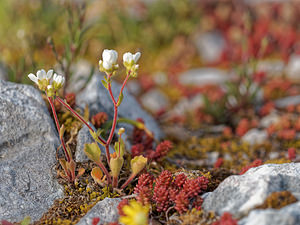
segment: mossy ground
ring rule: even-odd
[[[287,191],[283,191],[281,192],[274,192],[268,196],[264,202],[264,203],[257,207],[255,208],[260,209],[268,209],[266,208],[280,209],[290,204],[292,204],[298,201],[297,199],[291,192]]]
[[[231,175],[239,174],[243,167],[250,165],[255,159],[261,159],[263,163],[285,163],[290,161],[287,157],[287,152],[283,150],[292,147],[299,148],[300,142],[296,140],[283,141],[275,138],[271,141],[267,141],[259,145],[250,145],[241,141],[241,139],[235,135],[227,136],[220,132],[211,131],[214,129],[206,125],[198,127],[190,126],[190,118],[183,128],[192,131],[198,131],[198,135],[191,136],[186,140],[170,137],[174,144],[174,148],[170,151],[165,159],[159,162],[151,162],[147,167],[147,171],[157,176],[165,169],[171,170],[174,174],[183,172],[189,177],[205,176],[209,178],[209,182],[207,191],[214,191],[222,181]],[[102,200],[106,197],[118,197],[132,194],[136,179],[128,187],[125,191],[118,192],[114,192],[106,187],[102,187],[93,180],[90,173],[95,164],[91,162],[85,163],[77,163],[77,168],[81,167],[85,168],[85,172],[73,185],[57,176],[59,183],[63,185],[65,189],[63,198],[56,200],[51,208],[44,214],[40,220],[32,224],[76,224],[98,201]],[[204,213],[206,212],[193,209],[184,214],[178,216],[172,209],[168,215],[152,213],[151,218],[155,218],[154,220],[174,225],[177,224],[210,224],[218,219],[213,213]],[[68,111],[59,111],[60,123],[65,124],[66,128],[65,138],[74,156],[76,147],[76,137],[81,125]],[[285,193],[273,193],[261,207],[263,208],[272,207],[277,208],[295,201],[294,197]],[[122,183],[129,174],[130,162],[130,155],[126,153],[124,167],[121,174],[120,182]],[[215,163],[216,158],[222,158],[222,162],[217,167]],[[56,170],[63,170],[58,162]],[[86,115],[88,118],[88,111],[87,109]]]

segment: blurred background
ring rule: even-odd
[[[49,69],[54,68],[66,76],[70,82],[81,82],[81,86],[76,89],[69,88],[68,91],[77,92],[81,91],[91,78],[97,68],[103,49],[116,49],[120,55],[128,51],[142,51],[139,75],[137,79],[130,82],[128,87],[132,93],[138,97],[145,108],[163,122],[180,122],[192,127],[207,123],[224,123],[232,126],[236,123],[231,116],[232,112],[243,115],[249,114],[249,110],[256,113],[265,105],[271,107],[274,100],[287,96],[299,94],[300,58],[299,27],[300,13],[300,1],[278,1],[238,0],[234,1],[190,0],[78,0],[74,1],[62,0],[0,0],[0,7],[0,78],[15,82],[30,83],[26,75],[41,68]],[[122,71],[116,76],[116,80],[123,80]]]

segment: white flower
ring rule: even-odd
[[[141,55],[140,51],[134,54],[130,53],[131,52],[127,52],[123,54],[123,63],[127,70],[128,71],[130,71],[130,75],[134,77],[138,76],[137,75],[137,71],[139,67],[139,66],[140,65],[136,64],[139,59]]]
[[[116,64],[118,56],[118,54],[115,50],[111,50],[105,49],[102,54],[102,57],[103,61],[101,60],[98,62],[101,63],[102,61],[102,65],[104,69],[109,70],[113,67],[114,64]]]
[[[38,70],[36,76],[34,74],[30,73],[28,76],[30,79],[38,85],[39,89],[44,91],[47,90],[47,86],[50,84],[50,80],[52,76],[53,72],[53,70],[49,70],[46,74],[46,72],[43,68],[42,70]]]
[[[44,80],[44,79],[49,80],[50,80],[51,76],[52,78],[53,70],[49,70],[46,74],[46,72],[43,68],[42,70],[38,70],[37,73],[36,77],[34,74],[30,73],[28,76],[31,80],[37,84],[40,84],[37,82]]]
[[[53,82],[52,84],[55,90],[56,90],[60,89],[63,85],[65,81],[65,78],[63,76],[59,75],[57,75],[56,72],[53,76]]]
[[[142,53],[138,52],[133,55],[132,53],[128,52],[127,52],[123,54],[123,63],[126,64],[133,64],[137,63],[137,62],[139,59],[141,55],[141,54]]]

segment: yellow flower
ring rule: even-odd
[[[128,203],[130,204],[123,207],[122,210],[124,212],[125,216],[121,216],[120,219],[120,223],[124,224],[125,225],[147,225],[148,223],[149,206],[144,206],[140,203],[135,200],[133,200]]]

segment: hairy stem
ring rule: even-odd
[[[114,112],[113,121],[110,133],[105,145],[106,152],[108,163],[110,162],[109,147],[110,144],[112,140],[115,130],[117,122],[118,112],[118,105],[117,105],[120,99],[120,97],[127,82],[130,76],[130,71],[129,71],[126,77],[126,78],[123,83],[118,97],[118,101],[116,101],[113,95],[111,87],[111,83],[109,81],[108,84],[108,90],[114,106]],[[111,76],[111,75],[112,74],[108,75],[108,80],[110,80]]]
[[[112,184],[113,188],[117,188],[118,184],[118,177],[113,177],[113,183]]]
[[[131,72],[130,70],[127,74],[127,75],[124,81],[120,90],[120,93],[119,94],[117,104],[119,102],[120,98],[120,97],[127,82],[130,76]]]
[[[58,101],[62,104],[70,111],[83,123],[93,132],[94,132],[94,131],[90,125],[81,117],[83,116],[81,116],[74,110],[63,100],[59,97],[57,96]],[[106,142],[106,141],[99,136],[98,135],[98,138],[105,146]]]
[[[55,109],[53,102],[51,98],[52,97],[47,96],[47,98],[51,107],[52,111],[55,121],[56,125],[60,138],[64,152],[68,162],[72,161],[71,160],[71,158],[66,148],[65,143],[63,137],[60,136],[60,127],[59,123]]]

